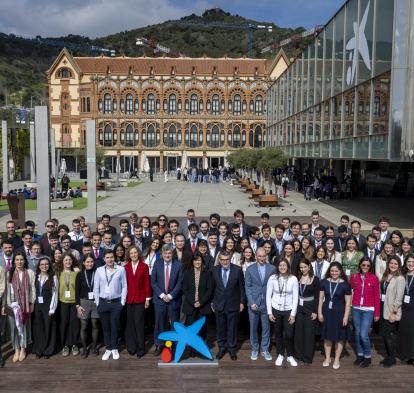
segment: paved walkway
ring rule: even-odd
[[[384,213],[389,215],[392,220],[393,212],[388,209],[384,209],[379,201],[368,201],[371,208],[367,209],[367,202],[355,201],[334,201],[327,203],[315,200],[305,201],[302,195],[291,191],[280,207],[270,208],[258,208],[238,186],[231,186],[227,183],[211,184],[192,184],[171,179],[169,182],[159,181],[150,182],[146,179],[137,187],[113,189],[109,193],[109,197],[98,203],[98,217],[105,213],[115,217],[127,217],[133,210],[140,216],[145,215],[155,217],[162,213],[170,217],[183,217],[188,208],[194,208],[197,217],[207,216],[213,212],[217,212],[223,217],[232,217],[234,209],[242,209],[247,217],[257,217],[264,212],[268,212],[271,217],[278,217],[289,216],[304,220],[308,218],[314,209],[318,210],[325,220],[337,225],[341,215],[345,213],[350,215],[351,219],[356,218],[362,222],[363,231],[371,229],[377,217]],[[73,217],[86,214],[86,209],[81,210],[52,210],[52,216],[69,225]],[[5,230],[5,223],[10,216],[5,214],[0,220],[0,230]],[[36,211],[26,211],[26,219],[36,220]],[[370,205],[376,203],[378,211]],[[401,215],[398,205],[394,209]],[[413,220],[406,220],[406,224]],[[409,224],[405,228],[410,228]]]

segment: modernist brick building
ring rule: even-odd
[[[64,48],[48,71],[50,116],[51,126],[55,131],[56,146],[66,158],[69,169],[74,169],[74,160],[68,157],[69,148],[84,148],[86,139],[85,130],[86,119],[96,119],[96,143],[105,149],[105,166],[111,171],[115,170],[117,154],[121,156],[121,171],[141,169],[141,154],[145,154],[154,170],[181,166],[182,157],[187,157],[187,166],[222,166],[227,152],[238,147],[260,147],[265,144],[266,126],[266,92],[271,80],[275,79],[287,68],[288,62],[282,51],[273,60],[241,58],[186,58],[74,57]]]

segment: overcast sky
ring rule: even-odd
[[[194,0],[0,0],[0,32],[26,36],[61,36],[69,34],[77,34],[92,37],[103,36],[114,33],[182,17],[192,13],[201,14],[207,9],[217,6],[230,13],[265,22],[271,22],[284,27],[295,27],[299,26],[310,27],[320,24],[325,24],[346,0]]]

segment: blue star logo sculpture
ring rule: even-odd
[[[208,347],[202,338],[198,334],[204,324],[206,320],[205,316],[204,316],[186,328],[186,326],[178,321],[173,323],[174,330],[161,333],[158,337],[160,340],[177,342],[174,358],[174,362],[177,363],[179,362],[182,356],[187,345],[195,350],[208,359],[212,360],[213,357]]]

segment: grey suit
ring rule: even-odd
[[[248,305],[248,310],[250,325],[250,340],[252,351],[258,352],[259,350],[258,330],[259,320],[261,321],[262,332],[261,347],[262,352],[268,351],[270,343],[270,325],[267,313],[266,304],[266,291],[269,278],[275,271],[275,266],[265,263],[265,273],[262,280],[257,262],[247,268],[245,278],[245,286]],[[258,307],[258,311],[253,311],[250,307],[255,303]]]

